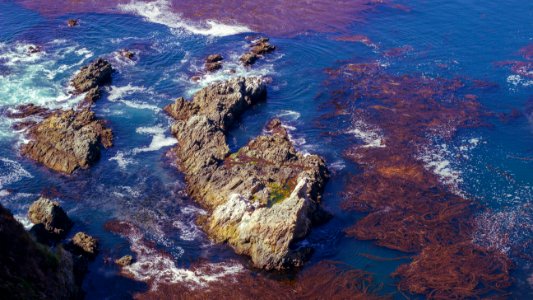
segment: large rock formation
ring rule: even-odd
[[[29,220],[36,225],[32,228],[32,232],[36,235],[38,241],[45,242],[50,239],[53,240],[58,240],[64,237],[72,227],[73,223],[61,207],[58,202],[52,201],[46,198],[41,197],[30,206],[28,213]]]
[[[10,212],[0,205],[0,298],[5,299],[72,299],[79,298],[79,291],[74,279],[72,258],[70,254],[58,246],[53,252],[47,247],[33,241],[21,224],[16,221]]]
[[[23,145],[21,149],[22,154],[40,163],[53,170],[60,172],[69,174],[79,168],[87,168],[99,158],[100,150],[100,145],[106,148],[112,147],[112,134],[111,130],[107,128],[102,120],[96,119],[94,112],[88,109],[84,109],[80,111],[69,110],[56,112],[46,118],[41,122],[31,127],[28,132],[29,142]]]
[[[324,161],[316,155],[305,155],[296,151],[280,121],[274,119],[267,127],[269,134],[257,137],[235,153],[231,153],[226,142],[226,132],[247,108],[266,98],[266,89],[260,78],[237,78],[224,82],[216,83],[197,92],[191,102],[180,98],[164,109],[177,120],[171,130],[178,140],[176,151],[180,168],[185,174],[190,195],[211,212],[201,223],[213,239],[230,244],[237,253],[250,256],[256,268],[282,269],[302,264],[309,249],[294,249],[295,242],[305,237],[312,224],[323,220],[325,215],[319,205],[321,192],[328,174]]]
[[[33,119],[29,120],[23,120],[14,126],[19,129],[27,129],[26,133],[30,141],[21,147],[21,153],[53,170],[68,174],[79,168],[87,168],[99,158],[101,146],[108,148],[112,146],[112,131],[105,126],[105,122],[96,118],[91,106],[100,95],[100,89],[103,84],[109,83],[113,69],[109,63],[103,59],[99,59],[82,68],[78,74],[73,78],[72,83],[77,93],[86,93],[85,100],[77,110],[60,110],[50,111],[32,104],[18,107],[16,111],[9,113],[8,117],[22,119],[30,116],[42,118],[41,122],[37,122]]]

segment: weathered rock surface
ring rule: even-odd
[[[73,265],[71,255],[59,246],[53,251],[49,248],[33,241],[21,224],[16,221],[10,212],[0,205],[0,298],[5,299],[74,299],[79,298],[79,290],[74,280]]]
[[[325,215],[319,205],[322,190],[328,175],[323,159],[315,155],[304,155],[295,149],[280,121],[275,119],[267,126],[268,134],[257,137],[235,153],[231,153],[226,142],[226,132],[246,109],[266,98],[266,89],[260,78],[238,78],[223,82],[216,83],[197,92],[191,102],[180,98],[164,109],[177,120],[171,130],[178,140],[176,151],[180,168],[185,174],[190,194],[211,212],[201,223],[210,236],[217,241],[226,242],[234,248],[237,253],[250,256],[256,268],[282,269],[301,265],[309,249],[294,250],[294,243],[306,236],[312,224],[320,221]]]
[[[67,246],[69,250],[75,254],[81,255],[85,256],[89,258],[93,258],[97,254],[98,250],[98,240],[95,238],[83,232],[77,232]]]
[[[213,72],[222,68],[222,62],[223,58],[222,55],[218,54],[212,54],[207,57],[205,63],[205,69],[209,72]]]
[[[120,266],[123,267],[131,265],[131,264],[133,261],[133,257],[130,255],[125,255],[119,259],[115,260],[115,263]]]
[[[38,240],[43,242],[47,240],[47,238],[58,240],[66,235],[72,226],[73,224],[58,202],[42,197],[41,197],[30,205],[28,213],[29,220],[37,227],[33,230],[36,235]]]
[[[84,109],[80,111],[69,110],[56,112],[46,118],[41,122],[30,128],[28,132],[29,142],[21,147],[21,153],[53,170],[60,172],[69,174],[79,168],[87,168],[99,158],[100,150],[100,145],[106,148],[112,147],[112,134],[111,130],[107,128],[102,120],[97,120],[94,113],[88,109]]]
[[[112,78],[113,68],[109,62],[101,58],[100,58],[83,67],[74,77],[71,82],[77,93],[87,93],[84,101],[91,105],[101,96],[100,90],[101,86],[110,83]]]
[[[250,46],[251,50],[241,56],[240,60],[245,66],[249,66],[255,63],[258,59],[263,57],[265,54],[275,51],[276,47],[270,44],[269,39],[264,37],[253,40]]]
[[[84,102],[75,110],[50,110],[32,104],[22,105],[4,114],[8,117],[22,120],[12,126],[17,130],[25,130],[30,141],[21,147],[21,153],[55,171],[69,174],[79,168],[87,168],[99,158],[101,146],[108,148],[112,146],[113,132],[105,126],[105,122],[96,118],[91,106],[100,96],[101,85],[108,83],[111,77],[112,69],[110,64],[102,59],[98,59],[87,66],[83,67],[77,75],[73,78],[72,83],[78,93],[87,92]]]

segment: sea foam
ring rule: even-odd
[[[224,24],[211,20],[200,23],[196,23],[184,20],[180,14],[173,12],[170,2],[166,0],[157,0],[152,2],[136,1],[131,1],[130,3],[117,5],[119,9],[125,12],[132,13],[144,17],[146,21],[167,26],[174,32],[179,33],[186,31],[194,34],[210,36],[228,36],[252,31],[248,27],[241,25],[232,25]]]

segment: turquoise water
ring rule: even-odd
[[[0,122],[0,202],[11,210],[23,221],[29,204],[43,191],[53,190],[76,224],[72,234],[82,229],[102,240],[102,251],[92,264],[83,285],[89,299],[130,297],[134,292],[146,290],[147,285],[121,276],[116,266],[104,262],[106,257],[119,257],[130,252],[131,241],[106,231],[103,224],[112,219],[127,220],[137,225],[145,238],[156,243],[159,249],[171,255],[175,268],[186,268],[190,263],[203,259],[213,263],[233,261],[246,266],[246,259],[238,257],[225,245],[213,245],[194,223],[195,217],[203,212],[185,195],[183,179],[166,153],[175,142],[169,131],[171,122],[160,109],[180,96],[189,97],[197,90],[213,81],[239,75],[261,75],[271,77],[268,101],[248,111],[228,138],[231,147],[238,148],[258,134],[269,119],[277,116],[294,128],[290,132],[300,150],[323,155],[334,172],[324,194],[324,206],[336,216],[328,223],[314,229],[307,240],[316,249],[310,264],[326,259],[342,261],[354,267],[372,272],[377,281],[384,284],[383,293],[395,293],[394,281],[389,276],[403,260],[380,262],[359,255],[367,253],[383,257],[397,257],[403,254],[345,236],[343,230],[361,216],[341,210],[339,206],[347,176],[359,170],[342,155],[355,138],[348,134],[330,137],[326,133],[353,128],[352,124],[334,124],[346,128],[329,128],[320,122],[328,108],[328,96],[324,92],[325,69],[338,67],[348,62],[378,61],[390,73],[486,81],[493,84],[477,93],[479,101],[494,114],[518,111],[517,117],[505,122],[496,117],[487,117],[488,127],[462,130],[452,142],[432,148],[431,159],[440,164],[442,178],[459,191],[478,200],[493,210],[477,216],[481,225],[499,228],[490,235],[472,237],[482,243],[498,241],[498,235],[507,234],[511,237],[506,244],[499,245],[504,252],[533,239],[531,209],[526,209],[533,199],[533,119],[531,109],[533,76],[516,75],[510,68],[497,64],[503,61],[527,61],[518,50],[533,43],[533,3],[526,1],[416,1],[405,3],[409,10],[380,7],[365,14],[365,22],[350,23],[346,32],[302,32],[292,36],[272,35],[271,40],[279,49],[251,69],[240,67],[237,59],[246,47],[247,32],[215,31],[216,35],[194,33],[179,21],[132,14],[85,13],[45,16],[10,1],[0,1],[0,112],[22,103],[34,103],[50,107],[73,107],[80,100],[68,94],[68,80],[81,66],[100,56],[107,58],[117,70],[110,86],[94,108],[98,116],[108,120],[116,138],[114,147],[102,153],[100,161],[92,168],[67,176],[55,174],[19,156],[17,149],[24,138],[12,129],[10,121],[3,117]],[[511,298],[522,299],[532,295],[532,286],[526,282],[533,270],[533,265],[510,250],[509,254],[516,263]],[[228,59],[224,69],[236,68],[236,74],[222,71],[193,82],[189,79],[201,70],[204,57],[213,53],[221,53]],[[366,35],[373,45],[335,39],[350,34]],[[115,54],[121,48],[129,48],[138,54],[134,62],[127,61]],[[44,52],[29,57],[26,52],[28,45],[40,45]],[[81,26],[69,29],[65,24],[67,18],[80,18]],[[402,48],[398,55],[385,55],[392,48]],[[522,249],[523,253],[530,253],[531,247]]]

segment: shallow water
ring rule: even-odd
[[[0,112],[20,104],[33,103],[52,108],[74,107],[80,99],[69,95],[68,79],[82,66],[97,57],[106,57],[117,70],[104,96],[95,106],[96,115],[107,120],[115,134],[115,146],[103,152],[100,161],[89,170],[78,171],[72,176],[58,175],[19,156],[18,149],[24,138],[12,129],[10,121],[4,117],[0,120],[0,201],[24,223],[28,206],[42,191],[58,198],[76,224],[71,234],[83,230],[101,239],[102,251],[92,264],[83,286],[88,299],[126,298],[154,287],[152,282],[203,282],[248,268],[247,259],[236,256],[226,245],[213,245],[194,223],[196,216],[203,213],[186,194],[183,179],[166,153],[175,142],[169,131],[171,121],[160,109],[180,96],[189,97],[196,91],[214,81],[240,75],[260,75],[272,78],[267,102],[248,111],[228,138],[230,146],[236,149],[258,134],[269,119],[278,115],[289,127],[291,135],[300,150],[324,155],[333,174],[324,194],[324,206],[336,216],[329,223],[314,229],[306,241],[316,249],[309,266],[326,259],[344,262],[354,268],[371,272],[376,281],[385,284],[379,293],[401,298],[390,275],[406,259],[379,261],[368,258],[365,254],[387,258],[401,257],[405,254],[346,236],[343,231],[362,215],[340,209],[348,176],[362,171],[343,154],[353,143],[375,147],[381,145],[380,129],[344,118],[324,121],[324,116],[333,110],[325,83],[328,68],[336,69],[349,62],[377,62],[391,75],[409,74],[430,78],[456,78],[482,86],[476,92],[478,102],[495,115],[484,120],[491,126],[463,129],[450,141],[437,141],[420,151],[420,159],[452,190],[476,200],[490,209],[476,216],[480,229],[472,237],[478,244],[495,246],[516,262],[510,298],[521,299],[531,296],[533,264],[521,254],[530,254],[533,235],[531,202],[533,198],[533,125],[531,114],[533,81],[531,57],[519,50],[533,43],[533,3],[519,0],[489,3],[473,1],[396,1],[397,6],[381,5],[369,10],[356,5],[347,10],[350,1],[343,1],[327,14],[316,8],[316,24],[308,18],[309,10],[294,8],[295,22],[276,22],[285,6],[271,7],[260,14],[273,17],[269,22],[235,14],[249,7],[233,8],[239,1],[227,1],[225,11],[210,10],[198,16],[199,8],[188,1],[182,3],[159,1],[148,3],[106,0],[104,5],[45,7],[46,1],[0,1]],[[238,65],[238,57],[246,48],[249,31],[267,32],[278,50],[249,70]],[[105,261],[133,252],[138,256],[139,263],[160,264],[154,268],[166,274],[132,269],[129,277],[123,276],[115,265]],[[201,72],[203,59],[211,53],[221,53],[226,59],[224,69],[214,74],[202,76],[197,83],[189,78]],[[129,221],[138,228],[121,237],[104,226],[111,220]],[[201,261],[217,271],[191,274],[187,267]],[[133,50],[137,57],[132,63],[115,54],[122,48]],[[324,25],[336,11],[347,12],[329,28]],[[64,22],[69,18],[80,18],[80,27],[68,28]],[[43,51],[33,56],[26,53],[30,45],[42,46]],[[141,249],[145,243],[154,243],[160,253]],[[517,72],[517,63],[528,65],[529,69]],[[324,1],[316,1],[316,6],[322,8]]]

